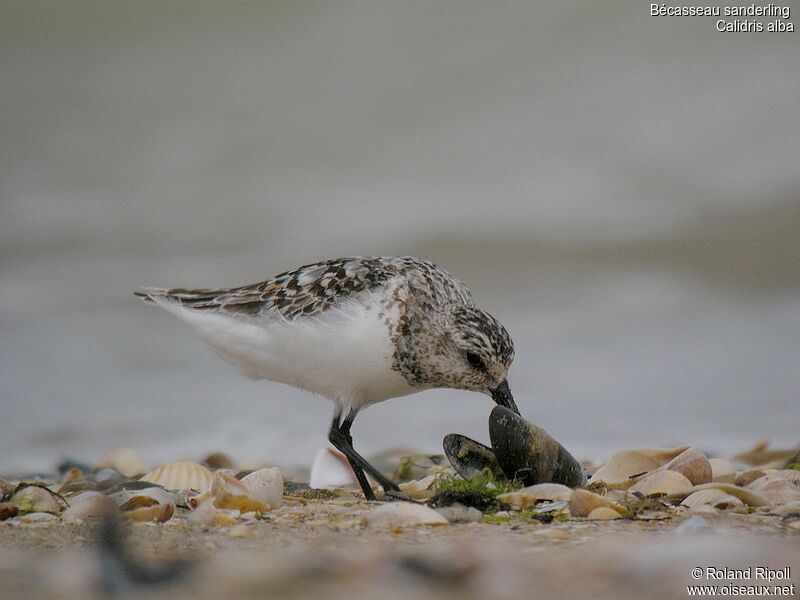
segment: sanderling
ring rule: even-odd
[[[355,257],[328,260],[301,267],[258,283],[230,289],[146,289],[136,293],[146,301],[157,304],[187,323],[211,349],[249,378],[281,382],[327,397],[336,404],[329,435],[330,442],[346,455],[367,499],[375,499],[364,472],[369,473],[389,495],[400,493],[397,487],[354,450],[350,431],[356,415],[364,406],[431,388],[454,388],[488,393],[496,403],[518,412],[506,379],[514,354],[512,340],[502,325],[488,313],[476,307],[465,284],[429,261],[408,257]]]

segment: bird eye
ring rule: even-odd
[[[480,357],[476,354],[472,352],[466,352],[466,360],[473,368],[483,370],[484,368],[483,362]]]

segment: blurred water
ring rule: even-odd
[[[652,18],[641,3],[199,3],[0,3],[0,453],[3,469],[46,468],[63,456],[91,459],[111,447],[133,445],[154,461],[223,449],[238,458],[306,466],[325,439],[331,409],[324,401],[276,384],[243,381],[170,316],[136,302],[130,292],[139,285],[225,286],[247,283],[318,258],[363,254],[416,254],[434,260],[460,276],[513,333],[518,354],[510,379],[522,411],[580,455],[598,458],[619,447],[689,442],[726,454],[764,436],[782,444],[797,443],[800,385],[800,75],[796,68],[800,47],[794,34],[717,34],[713,19]],[[489,400],[466,392],[434,391],[379,405],[358,418],[355,441],[367,454],[396,446],[436,451],[443,435],[456,431],[485,440]]]

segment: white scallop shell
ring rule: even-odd
[[[211,486],[214,476],[204,465],[187,461],[180,461],[163,465],[143,476],[141,480],[157,484],[169,490],[185,490],[189,489],[204,490]]]
[[[422,479],[416,480],[412,480],[405,482],[399,484],[400,490],[410,498],[425,500],[433,496],[433,492],[432,487],[437,477],[436,475],[428,475]]]

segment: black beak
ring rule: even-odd
[[[508,384],[507,380],[505,380],[491,391],[491,397],[498,405],[509,409],[519,416],[520,412],[515,403]]]

